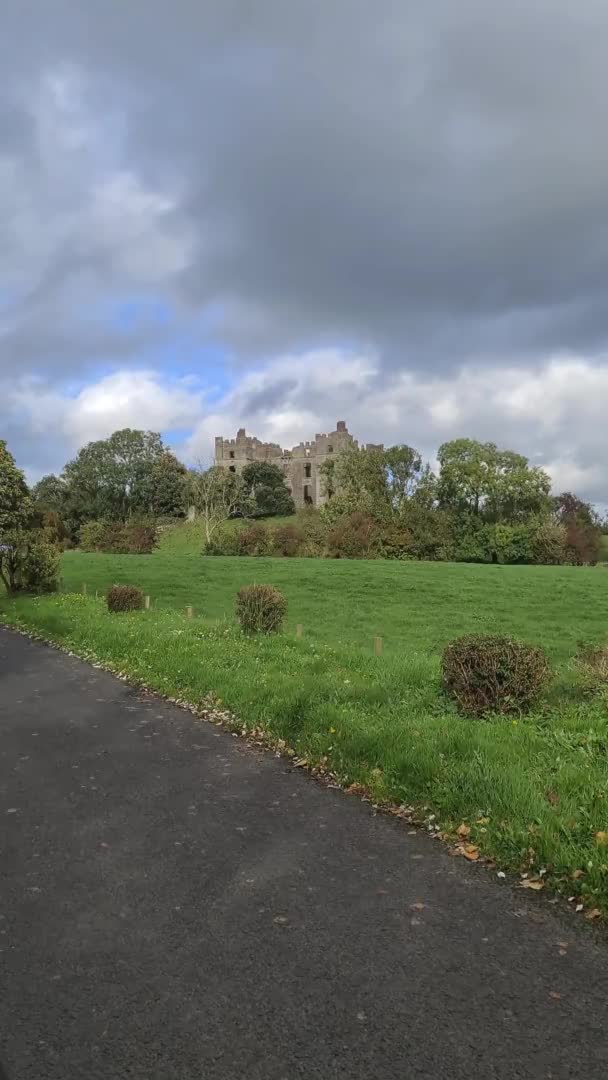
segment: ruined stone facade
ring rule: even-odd
[[[359,444],[348,431],[345,421],[338,421],[335,431],[328,434],[317,433],[314,440],[302,442],[290,450],[282,449],[278,444],[262,442],[255,437],[247,435],[244,428],[239,429],[235,439],[215,438],[215,465],[240,473],[245,466],[254,461],[263,461],[277,465],[283,472],[297,509],[307,505],[320,506],[326,501],[320,468],[324,461],[348,447],[358,448]]]

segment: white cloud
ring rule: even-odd
[[[246,375],[220,396],[208,397],[194,372],[172,381],[159,371],[118,370],[74,392],[29,376],[4,387],[3,410],[10,423],[29,434],[31,475],[57,468],[83,444],[125,426],[186,433],[177,451],[188,461],[211,462],[215,435],[231,436],[243,425],[253,435],[289,447],[322,431],[333,430],[338,419],[344,419],[359,442],[409,442],[434,462],[439,443],[462,435],[492,441],[523,453],[549,470],[556,488],[573,490],[603,506],[608,504],[608,483],[602,462],[608,457],[608,427],[602,422],[608,388],[608,361],[590,361],[568,357],[556,358],[536,368],[472,369],[428,378],[412,373],[385,373],[376,357],[334,348],[287,356]]]
[[[107,376],[73,394],[48,387],[39,379],[23,379],[7,392],[12,413],[40,440],[40,457],[44,457],[44,448],[58,441],[72,453],[86,442],[106,437],[119,428],[131,427],[162,431],[191,428],[196,422],[204,406],[201,394],[178,382],[169,383],[154,371],[123,371]],[[52,467],[60,467],[63,462],[53,462]]]

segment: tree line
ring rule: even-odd
[[[89,442],[58,474],[46,475],[30,491],[4,443],[0,457],[0,545],[17,550],[7,539],[11,521],[23,535],[61,547],[80,545],[91,550],[126,551],[152,550],[158,521],[180,518],[193,506],[201,523],[201,545],[210,553],[264,553],[436,559],[495,562],[594,563],[599,559],[604,525],[592,506],[569,491],[552,497],[549,475],[520,454],[471,439],[452,440],[439,447],[436,474],[416,449],[402,444],[382,450],[349,448],[327,460],[321,468],[325,503],[321,510],[299,513],[276,539],[254,519],[295,515],[295,507],[281,469],[269,463],[252,462],[237,474],[219,467],[188,469],[155,432],[122,428],[106,439]],[[226,522],[235,516],[252,520],[249,530],[227,529]]]

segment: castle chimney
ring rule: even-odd
[[[337,426],[336,430],[339,432],[346,432],[347,430],[346,423],[344,420],[340,420],[337,422]]]

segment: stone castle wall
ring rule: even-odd
[[[325,500],[322,488],[321,464],[328,458],[348,447],[358,448],[359,444],[349,432],[344,421],[338,421],[335,431],[328,434],[316,434],[314,440],[302,442],[288,451],[273,443],[264,443],[255,437],[247,435],[244,428],[239,429],[235,439],[215,438],[215,465],[239,474],[248,463],[262,461],[277,465],[283,472],[297,508],[308,505],[321,506]]]

